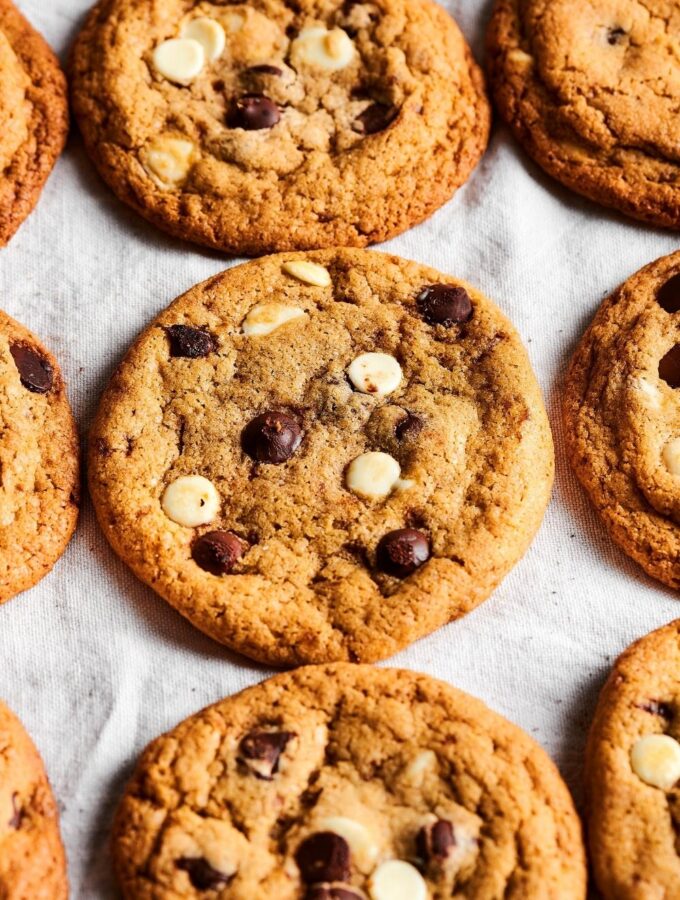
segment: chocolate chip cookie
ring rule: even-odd
[[[639,900],[643,898],[675,898],[680,884],[680,790],[680,624],[678,620],[642,638],[627,649],[617,661],[600,697],[589,739],[586,763],[586,786],[588,794],[588,829],[592,863],[599,888],[606,900]]]
[[[430,216],[466,180],[487,145],[490,115],[481,74],[455,22],[432,0],[254,0],[250,3],[197,0],[102,0],[94,8],[73,50],[73,105],[90,155],[115,193],[153,223],[176,236],[240,255],[338,245],[362,246],[391,237]]]
[[[4,704],[0,701],[0,896],[6,900],[68,900],[68,887],[65,856],[59,832],[57,807],[40,756],[20,722]]]
[[[37,33],[9,0],[0,0],[0,174],[0,246],[5,246],[21,224],[34,208],[44,184],[65,144],[68,127],[68,116],[65,80],[56,58],[41,36]]]
[[[680,416],[677,394],[680,383],[680,252],[655,261],[635,274],[603,303],[575,352],[566,381],[564,401],[565,439],[571,463],[614,540],[652,576],[677,589],[680,585]]]
[[[0,604],[33,585],[48,573],[63,552],[75,528],[78,512],[79,490],[79,455],[77,433],[57,362],[29,331],[0,311]]]
[[[192,289],[161,314],[130,350],[104,395],[90,439],[90,487],[100,522],[112,545],[137,574],[203,631],[244,654],[273,664],[380,659],[468,611],[485,599],[526,549],[541,520],[554,477],[552,441],[540,393],[516,331],[496,307],[472,287],[426,267],[370,251],[340,249],[299,255],[281,254],[233,268]]]
[[[680,95],[680,64],[675,49],[680,38],[680,7],[677,2],[646,3],[635,0],[497,0],[488,33],[488,56],[491,82],[498,108],[525,149],[547,172],[568,187],[600,203],[656,225],[680,228],[680,129],[676,109]]]
[[[439,681],[414,672],[341,664],[300,669],[274,678],[205,709],[150,744],[141,757],[116,816],[113,835],[114,864],[125,898],[200,897],[211,889],[220,898],[259,900],[442,900],[453,897],[519,900],[584,900],[586,875],[580,824],[568,792],[551,760],[524,732],[471,697]]]

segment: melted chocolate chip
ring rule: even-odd
[[[295,735],[291,732],[283,731],[279,732],[259,731],[252,731],[241,740],[239,747],[239,758],[256,777],[262,780],[272,780],[274,774],[278,771],[279,761],[288,743]]]
[[[415,437],[421,432],[424,425],[422,418],[408,411],[405,416],[395,427],[395,433],[398,440],[411,439]]]
[[[473,313],[472,302],[466,290],[459,286],[443,284],[433,284],[424,288],[417,299],[418,308],[421,315],[429,324],[434,325],[440,324],[448,328],[455,324],[460,324],[470,320]]]
[[[345,882],[350,876],[350,849],[346,840],[333,832],[319,832],[307,838],[298,848],[296,855],[296,861],[300,869],[304,881],[308,884],[316,884],[322,882]]]
[[[412,573],[429,559],[430,553],[429,541],[423,533],[414,529],[406,528],[396,530],[388,533],[379,542],[376,553],[376,561],[379,569],[387,574],[400,578],[406,577]]]
[[[302,438],[302,430],[297,420],[282,411],[268,411],[252,419],[244,429],[242,433],[242,446],[245,453],[257,462],[275,464],[280,464],[286,461],[293,455],[300,445]]]
[[[417,836],[417,849],[419,857],[426,863],[434,862],[441,863],[449,856],[456,844],[454,830],[451,821],[440,819],[435,822],[422,827]]]
[[[11,800],[13,813],[8,822],[8,826],[13,829],[18,830],[21,826],[23,818],[23,812],[18,801],[19,796],[17,792],[13,792]]]
[[[217,349],[214,336],[205,329],[182,325],[173,325],[166,328],[170,344],[170,356],[175,357],[195,359],[206,357]]]
[[[656,299],[663,310],[669,313],[674,313],[680,310],[680,273],[676,273],[667,280],[658,290],[656,295]]]
[[[675,388],[680,387],[680,344],[677,344],[670,349],[660,361],[658,369],[659,377],[667,383],[670,387]]]
[[[382,131],[388,128],[396,118],[398,114],[398,109],[392,106],[376,102],[367,107],[354,121],[352,126],[354,131],[358,132],[365,135],[371,135]]]
[[[653,715],[657,715],[669,721],[673,718],[673,710],[670,704],[654,700],[651,700],[646,703],[637,705],[639,708]]]
[[[267,64],[262,64],[258,65],[252,66],[247,69],[247,73],[269,75],[279,77],[283,75],[283,70],[279,67]]]
[[[215,575],[224,575],[230,573],[245,551],[245,544],[233,533],[226,531],[212,531],[201,536],[194,543],[192,549],[192,557],[199,567]]]
[[[234,101],[228,115],[227,124],[233,128],[241,128],[245,130],[259,130],[271,128],[280,121],[280,111],[276,103],[266,96],[258,94],[247,94]]]
[[[39,351],[29,344],[20,341],[10,343],[10,351],[19,374],[22,385],[28,390],[34,393],[43,394],[48,393],[53,385],[53,370],[51,365]]]
[[[305,900],[364,900],[364,896],[361,892],[349,885],[340,883],[332,884],[315,884],[307,890]]]
[[[228,884],[234,878],[233,874],[226,874],[215,869],[203,858],[192,858],[184,857],[176,861],[176,866],[187,873],[190,881],[193,887],[200,891],[216,890]]]
[[[613,46],[619,44],[626,35],[626,33],[624,29],[620,27],[609,28],[607,35],[607,40],[609,44]]]

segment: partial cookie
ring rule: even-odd
[[[571,463],[614,540],[651,575],[674,588],[680,587],[680,409],[677,398],[680,385],[680,252],[660,259],[639,271],[605,300],[574,354],[566,381],[564,401],[565,439]]]
[[[0,520],[0,604],[33,585],[49,572],[64,550],[75,528],[78,514],[79,492],[79,454],[77,434],[61,374],[54,358],[29,331],[0,311]]]
[[[680,38],[680,3],[643,3],[625,0],[497,0],[488,33],[488,57],[491,83],[498,109],[526,150],[547,172],[568,187],[600,203],[655,225],[680,228],[680,126],[676,112],[680,94],[680,68],[675,49]]]
[[[124,897],[134,900],[200,896],[211,889],[224,900],[443,900],[454,896],[488,900],[573,900],[585,898],[586,871],[580,824],[567,790],[550,758],[524,732],[473,698],[441,682],[413,672],[340,664],[302,669],[276,677],[199,712],[150,744],[141,757],[116,816],[113,834],[114,863]]]
[[[5,900],[67,900],[68,886],[65,856],[59,832],[57,807],[40,756],[20,722],[4,704],[0,702],[0,896]]]
[[[540,393],[518,335],[501,312],[475,289],[429,268],[378,253],[346,249],[265,258],[231,269],[190,290],[152,323],[125,358],[104,395],[90,439],[90,487],[100,522],[114,548],[138,575],[202,630],[245,655],[275,664],[384,658],[484,601],[527,548],[541,520],[554,477],[552,441]]]
[[[490,117],[482,76],[455,22],[432,0],[372,0],[368,2],[255,0],[251,3],[167,0],[160,6],[150,0],[102,0],[94,8],[72,51],[73,105],[89,154],[115,193],[153,223],[176,236],[240,255],[341,245],[362,246],[389,238],[428,217],[465,182],[487,145]]]
[[[31,26],[9,0],[0,0],[0,245],[5,246],[36,204],[43,186],[65,144],[68,128],[68,112],[65,80],[55,56],[43,39]]]

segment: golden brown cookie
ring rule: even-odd
[[[524,148],[547,172],[568,187],[596,201],[653,224],[680,228],[680,126],[676,112],[680,94],[680,61],[675,51],[680,37],[680,3],[676,1],[643,3],[636,0],[497,0],[488,32],[488,55],[491,84],[499,110]]]
[[[497,307],[470,286],[416,263],[369,251],[341,249],[304,254],[280,254],[231,269],[190,290],[152,323],[127,355],[105,393],[90,438],[90,487],[100,522],[113,547],[143,580],[206,633],[240,652],[272,664],[380,659],[466,612],[486,598],[525,551],[542,518],[554,477],[552,441],[540,393],[518,335]]]
[[[674,253],[641,269],[604,301],[574,354],[566,381],[564,400],[565,440],[570,461],[613,539],[652,576],[677,589],[680,585],[680,412],[677,392],[680,387],[680,253]]]
[[[0,247],[6,245],[21,224],[34,208],[43,186],[64,146],[68,129],[68,115],[65,80],[55,56],[43,39],[24,18],[10,0],[0,0],[0,173]]]
[[[248,4],[187,0],[102,0],[94,7],[74,48],[72,62],[74,108],[90,155],[114,192],[152,222],[175,236],[240,255],[340,245],[362,246],[391,237],[430,216],[466,180],[487,144],[490,114],[481,74],[455,22],[432,0],[295,0],[255,0]]]
[[[79,452],[77,434],[61,374],[54,358],[28,330],[0,311],[0,604],[33,585],[48,573],[63,552],[75,528],[78,514],[79,490]]]
[[[57,807],[40,756],[20,722],[4,704],[0,702],[0,896],[5,900],[68,900],[68,885],[65,856],[59,832]]]
[[[444,900],[455,896],[487,900],[584,900],[586,875],[581,829],[568,792],[551,760],[524,732],[473,698],[444,683],[412,672],[346,664],[305,668],[273,678],[203,710],[150,744],[142,755],[117,814],[113,834],[114,863],[125,899],[198,898],[211,891],[224,900]]]

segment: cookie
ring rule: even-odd
[[[0,311],[0,471],[2,475],[0,486],[0,604],[35,584],[49,572],[66,547],[76,525],[79,499],[79,454],[77,434],[60,371],[54,358],[28,330]]]
[[[0,173],[0,246],[5,246],[36,204],[44,184],[65,144],[68,128],[68,113],[65,78],[51,49],[9,0],[0,0]]]
[[[680,417],[677,398],[680,376],[680,253],[674,253],[643,268],[604,301],[574,354],[565,384],[564,411],[566,449],[573,467],[613,539],[652,576],[674,588],[680,587]]]
[[[21,723],[5,705],[0,703],[0,896],[6,900],[68,900],[68,886],[65,857],[59,831],[57,807],[40,756]]]
[[[483,78],[455,22],[432,0],[295,0],[255,0],[251,3],[225,3],[221,0],[167,0],[161,6],[148,0],[103,0],[94,7],[72,53],[73,106],[90,156],[116,195],[156,225],[177,237],[240,255],[341,245],[362,246],[391,237],[430,216],[465,182],[487,145],[490,117]]]
[[[271,679],[205,709],[150,744],[141,757],[116,815],[112,843],[116,871],[125,899],[198,897],[211,890],[224,899],[264,900],[441,900],[452,897],[584,900],[586,875],[580,824],[568,792],[550,758],[525,733],[474,698],[442,682],[411,672],[342,663],[301,669]]]
[[[280,254],[233,268],[190,290],[156,319],[131,349],[106,390],[90,437],[90,487],[100,523],[112,545],[138,575],[204,632],[250,657],[273,664],[382,659],[484,601],[526,549],[541,520],[554,476],[552,442],[540,392],[517,334],[502,313],[475,289],[426,267],[370,251],[341,249],[300,255]]]
[[[491,84],[499,111],[525,149],[545,171],[569,188],[597,202],[647,222],[673,228],[680,228],[680,129],[675,112],[680,93],[680,69],[673,50],[678,38],[677,3],[648,4],[627,0],[497,0],[488,32],[488,60]]]

